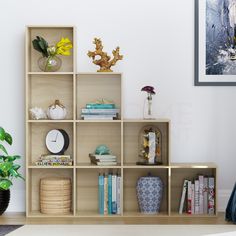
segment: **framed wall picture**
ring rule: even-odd
[[[236,0],[195,0],[195,86],[236,86]]]

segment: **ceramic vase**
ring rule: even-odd
[[[163,183],[160,177],[148,176],[146,177],[140,177],[137,182],[136,188],[138,203],[140,210],[141,213],[148,214],[155,214],[159,213],[161,205],[163,193]]]

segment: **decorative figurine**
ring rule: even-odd
[[[139,155],[140,159],[141,160],[136,163],[138,165],[159,165],[163,164],[162,161],[162,137],[161,132],[157,127],[150,125],[149,125],[142,128],[139,135],[139,139],[140,151]]]
[[[67,112],[67,111],[64,105],[61,104],[59,100],[55,100],[55,102],[51,105],[49,107],[47,111],[47,117],[48,115],[49,119],[56,120],[60,120],[65,119]]]
[[[113,72],[110,68],[115,65],[118,60],[122,60],[123,59],[123,55],[120,55],[119,52],[120,48],[118,47],[116,47],[116,49],[112,51],[113,57],[112,61],[111,59],[110,61],[111,57],[107,55],[107,53],[102,51],[103,49],[103,47],[101,39],[95,38],[93,42],[96,46],[96,50],[94,52],[90,51],[89,50],[87,55],[90,57],[92,57],[93,61],[94,64],[100,66],[100,70],[97,70],[97,72]],[[100,58],[96,60],[95,57],[97,56],[101,57]]]
[[[31,118],[34,120],[47,119],[47,115],[46,114],[42,108],[35,107],[30,109]]]
[[[109,148],[105,145],[100,145],[96,147],[95,154],[98,155],[106,155],[110,154],[110,152]]]

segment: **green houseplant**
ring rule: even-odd
[[[13,185],[12,180],[15,178],[19,178],[24,179],[20,173],[18,171],[21,166],[20,165],[15,163],[15,160],[22,158],[18,155],[8,155],[8,153],[4,145],[3,144],[4,142],[10,144],[8,145],[12,145],[12,138],[10,134],[6,132],[5,131],[1,126],[0,128],[0,215],[2,215],[5,211],[7,208],[9,203],[10,197],[10,187]]]

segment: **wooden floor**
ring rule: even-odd
[[[204,217],[190,217],[192,218],[186,217],[165,217],[151,218],[153,217],[143,218],[137,217],[118,219],[120,218],[61,218],[26,218],[24,213],[6,213],[0,217],[0,225],[14,225],[37,224],[202,224],[209,224],[213,225],[224,224],[232,224],[224,221],[224,213],[219,213],[217,217],[212,217],[208,218]]]

